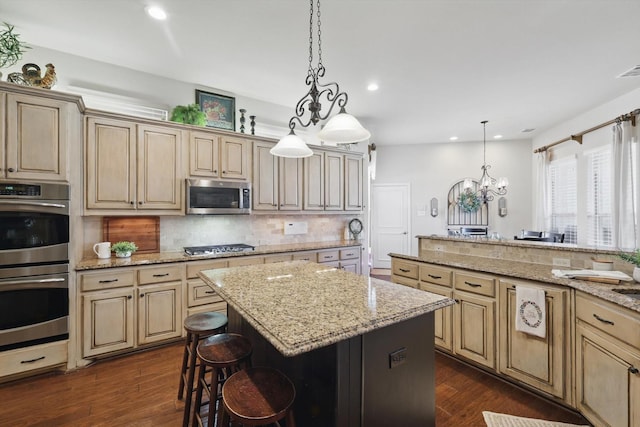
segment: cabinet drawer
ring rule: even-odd
[[[333,251],[324,251],[318,252],[318,262],[321,263],[327,262],[338,261],[339,259],[339,252],[340,251],[337,250]]]
[[[352,248],[348,249],[344,249],[340,250],[340,258],[341,260],[354,259],[359,257],[359,252],[360,252],[358,248]]]
[[[223,301],[221,297],[209,286],[207,285],[201,280],[188,280],[187,299],[188,297],[188,307],[192,307],[207,304],[215,303]]]
[[[225,268],[228,264],[226,260],[205,260],[207,261],[189,262],[187,265],[187,278],[196,278],[198,273],[203,270],[215,269],[220,268]]]
[[[290,254],[279,254],[275,255],[269,255],[264,257],[264,262],[267,263],[273,263],[291,261],[292,259],[292,255]]]
[[[616,306],[605,301],[592,299],[593,298],[577,292],[576,297],[576,315],[579,320],[589,324],[634,347],[640,349],[640,316],[634,316],[623,307]]]
[[[302,260],[314,262],[317,262],[318,258],[318,256],[317,252],[305,252],[301,253],[294,253],[293,256],[293,260]]]
[[[134,270],[121,271],[116,270],[105,272],[83,274],[80,279],[82,292],[133,286],[134,282]]]
[[[452,270],[448,269],[431,265],[420,265],[419,272],[419,276],[421,281],[440,285],[450,287],[452,286],[451,278],[452,274]]]
[[[395,275],[393,276],[392,277],[392,282],[417,289],[419,287],[419,283],[417,280],[413,280],[405,277]]]
[[[16,350],[7,351],[0,354],[0,377],[16,374],[33,370],[40,369],[63,364],[67,362],[67,351],[68,341],[61,341],[59,342],[43,344]]]
[[[478,294],[492,297],[495,296],[495,278],[478,274],[464,273],[455,272],[454,277],[454,284],[456,289]]]
[[[182,271],[180,267],[181,266],[173,265],[172,266],[162,267],[158,267],[150,269],[140,269],[138,272],[138,284],[142,285],[147,284],[182,280]]]
[[[402,261],[393,260],[395,261],[392,264],[392,274],[409,278],[417,280],[419,276],[418,277],[419,271],[419,267],[417,263],[413,263]]]

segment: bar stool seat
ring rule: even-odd
[[[212,427],[216,418],[220,419],[221,404],[219,404],[221,387],[232,374],[250,366],[250,360],[252,352],[251,342],[245,337],[239,334],[231,333],[224,333],[211,336],[201,341],[197,348],[197,353],[200,365],[197,382],[195,403],[193,411],[193,426],[204,425],[203,417],[200,412],[202,406],[204,406],[203,395],[208,394],[208,415],[207,426]],[[211,375],[208,382],[206,377],[208,371]],[[214,416],[218,410],[218,417]]]
[[[275,369],[263,367],[247,368],[234,374],[227,379],[222,388],[222,400],[223,412],[221,421],[223,426],[228,426],[229,420],[240,423],[245,426],[262,426],[285,420],[286,427],[296,427],[292,407],[296,394],[294,385],[285,375]]]
[[[212,335],[225,332],[229,320],[225,314],[217,312],[205,312],[203,313],[197,313],[187,317],[183,324],[186,331],[186,337],[183,358],[178,395],[178,399],[185,397],[185,407],[183,421],[183,426],[188,426],[189,422],[189,416],[191,412],[191,404],[194,381],[197,363],[197,347],[200,341],[205,338]]]

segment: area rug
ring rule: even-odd
[[[481,412],[488,427],[587,427],[589,426],[541,420],[529,418],[519,417],[486,411]]]

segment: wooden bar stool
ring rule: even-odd
[[[271,368],[257,367],[243,370],[231,375],[222,386],[222,403],[221,426],[229,426],[229,421],[238,422],[245,426],[264,426],[284,420],[286,427],[295,427],[295,422],[292,407],[296,394],[294,385],[283,373]]]
[[[197,347],[200,341],[205,338],[212,335],[225,332],[228,322],[227,316],[221,313],[215,312],[206,312],[202,313],[197,313],[187,317],[184,321],[184,327],[186,331],[186,338],[180,380],[178,395],[178,399],[182,399],[185,394],[186,388],[185,405],[183,423],[185,427],[189,425],[189,418],[191,411],[191,404],[197,361]]]
[[[211,336],[201,341],[197,348],[197,353],[200,364],[197,383],[195,403],[193,411],[192,426],[205,425],[201,413],[202,407],[206,405],[208,409],[207,427],[213,427],[215,418],[219,420],[222,404],[218,404],[218,414],[216,418],[216,405],[220,399],[220,388],[232,374],[250,366],[250,360],[252,352],[252,347],[250,341],[242,335],[231,333],[224,333]],[[205,392],[208,397],[208,403],[202,402]],[[209,382],[206,377],[206,372],[210,373]]]

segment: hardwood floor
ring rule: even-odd
[[[0,385],[0,426],[71,426],[75,427],[96,426],[180,426],[182,421],[183,403],[176,398],[183,345],[176,343],[168,346],[114,359],[101,361],[89,367],[65,374],[53,373]],[[588,425],[583,417],[439,353],[436,353],[436,423],[438,427],[485,426],[481,411],[486,410],[521,416]]]

